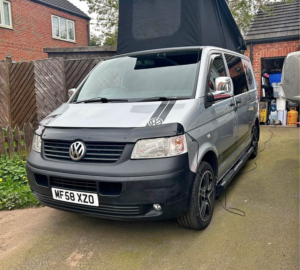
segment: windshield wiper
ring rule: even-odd
[[[128,100],[126,99],[111,99],[98,97],[96,98],[89,99],[85,100],[82,100],[74,102],[72,102],[76,104],[81,103],[87,103],[100,102],[104,103],[115,102],[128,102]]]
[[[152,97],[140,100],[138,102],[156,101],[164,101],[177,100],[181,100],[190,99],[186,97],[165,97],[161,96],[163,97]]]

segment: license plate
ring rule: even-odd
[[[78,204],[93,206],[99,206],[98,195],[93,193],[78,192],[74,191],[66,190],[62,189],[52,188],[52,191],[53,199],[61,201],[63,201]]]

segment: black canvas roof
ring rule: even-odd
[[[67,0],[30,0],[34,2],[35,2],[51,7],[80,17],[90,20],[90,17],[74,5]]]
[[[248,44],[252,42],[261,43],[271,41],[277,41],[293,39],[300,39],[300,0],[295,0],[290,3],[276,3],[269,5],[271,9],[264,12],[259,11],[251,25],[251,26],[245,38]]]
[[[122,54],[139,51],[187,46],[216,46],[239,52],[246,49],[246,46],[242,35],[225,1],[226,0],[120,0],[119,21],[119,30],[117,54]]]

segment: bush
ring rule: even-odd
[[[26,161],[17,156],[10,158],[6,156],[4,157],[0,157],[0,210],[9,210],[19,208],[23,208],[31,206],[36,206],[40,204],[35,198],[27,182],[28,182],[25,167]]]

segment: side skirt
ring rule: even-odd
[[[254,150],[252,146],[250,146],[245,152],[242,156],[235,164],[227,173],[221,180],[217,185],[216,192],[216,196],[219,196],[226,187],[227,187],[237,174],[249,158],[251,154],[252,154]]]

